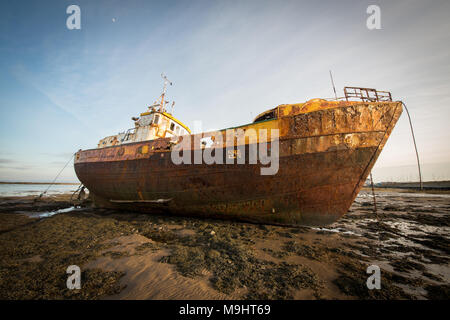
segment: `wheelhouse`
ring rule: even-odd
[[[98,144],[98,148],[102,148],[112,146],[123,144],[157,139],[162,138],[173,137],[191,134],[190,129],[184,124],[170,113],[166,111],[166,107],[169,102],[165,100],[165,95],[167,83],[171,83],[163,74],[164,83],[164,87],[160,102],[149,106],[147,112],[141,113],[139,117],[133,117],[134,124],[134,128],[131,128],[126,131],[113,136],[109,136],[100,140]],[[172,102],[172,112],[173,112],[174,101]]]

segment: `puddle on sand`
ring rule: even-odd
[[[448,262],[448,255],[440,241],[449,241],[450,229],[448,222],[450,214],[449,194],[424,194],[412,193],[376,192],[376,202],[380,218],[379,222],[373,213],[374,206],[372,194],[363,190],[355,200],[349,213],[333,224],[327,227],[332,230],[349,231],[361,235],[363,240],[353,248],[360,256],[365,256],[365,251],[370,254],[370,263],[378,265],[383,269],[413,280],[422,280],[438,284],[448,284],[450,280],[450,266]],[[428,297],[425,289],[420,285],[402,283],[402,288],[407,292],[420,299]],[[375,246],[379,249],[372,253],[367,249]]]
[[[403,192],[378,191],[377,191],[375,191],[376,197],[379,198],[391,198],[395,197],[404,198],[441,198],[448,199],[450,198],[450,194],[425,193]],[[371,193],[367,191],[362,191],[358,196],[358,198],[363,198],[372,197]]]
[[[53,211],[41,212],[18,212],[24,214],[31,218],[45,218],[50,217],[57,214],[70,212],[76,210],[77,208],[73,206],[74,207],[65,208]]]
[[[323,231],[337,233],[352,235],[359,235],[357,236],[361,235],[354,232],[347,230],[346,230],[339,228],[330,228],[316,227],[312,227],[311,229],[319,231]]]

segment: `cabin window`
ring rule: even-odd
[[[154,122],[152,123],[157,124],[158,124],[159,120],[159,116],[157,113],[154,117]]]
[[[174,121],[173,123],[172,121],[170,125],[170,130],[173,131],[174,131],[175,125]]]
[[[180,131],[180,127],[178,126],[177,125],[176,129],[175,133],[176,131],[176,135],[179,135]]]

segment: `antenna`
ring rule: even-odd
[[[331,81],[333,88],[335,96],[335,99],[338,100],[335,87],[332,74],[331,70],[329,70]]]
[[[173,116],[174,104],[175,106],[175,101],[173,101],[171,107],[171,113]]]
[[[164,80],[163,91],[161,95],[161,99],[160,110],[161,112],[165,112],[164,108],[165,102],[164,100],[166,91],[167,91],[167,84],[173,85],[172,84],[172,82],[162,73],[161,72],[161,76]]]

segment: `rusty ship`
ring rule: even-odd
[[[164,87],[161,96],[138,117],[132,117],[135,126],[127,131],[101,139],[96,149],[80,150],[75,154],[74,167],[78,178],[88,190],[95,206],[151,213],[234,219],[263,223],[295,225],[321,226],[333,223],[346,213],[361,189],[402,112],[402,101],[393,101],[390,93],[368,88],[344,87],[345,97],[332,99],[313,99],[303,103],[283,104],[259,114],[253,122],[236,127],[217,131],[192,134],[190,128],[173,116],[173,102],[171,112],[167,111],[169,104],[165,97],[169,81],[164,75]],[[274,174],[260,174],[267,164],[251,161],[251,151],[271,144],[276,140],[278,168]],[[223,163],[207,163],[203,160],[195,163],[175,163],[173,155],[181,144],[185,146],[180,155],[211,154],[224,159]],[[244,133],[243,139],[227,134],[232,128]],[[264,136],[258,133],[269,130],[277,133]]]

